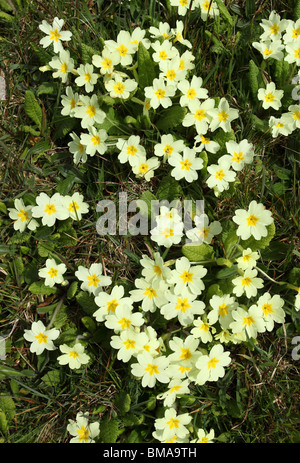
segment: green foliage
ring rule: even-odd
[[[152,85],[153,80],[156,76],[155,67],[148,51],[143,44],[144,43],[139,43],[138,51],[137,55],[138,71],[138,80],[140,88],[144,89],[146,87]]]
[[[213,247],[205,243],[200,244],[202,245],[197,245],[187,244],[182,247],[182,252],[184,256],[188,258],[191,262],[202,262],[213,259],[214,253]]]
[[[42,109],[35,96],[33,92],[29,90],[28,89],[25,93],[25,100],[24,109],[27,115],[37,126],[40,130],[42,128],[42,124],[43,116]]]
[[[167,109],[161,113],[161,118],[157,121],[156,126],[159,130],[166,131],[167,131],[176,127],[182,122],[185,116],[187,111],[186,108],[182,107],[178,105],[173,105],[173,106]]]
[[[101,443],[116,443],[119,433],[119,420],[113,417],[109,417],[107,414],[101,419],[100,426],[100,439]]]

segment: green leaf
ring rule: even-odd
[[[5,434],[7,433],[8,429],[8,425],[5,412],[0,409],[0,431]],[[1,16],[1,11],[0,13],[0,18]]]
[[[53,287],[46,286],[43,281],[35,281],[37,282],[33,282],[28,288],[31,293],[37,295],[48,295],[55,294],[59,291],[58,290],[55,286]]]
[[[8,422],[12,421],[14,417],[16,412],[15,405],[13,398],[10,396],[5,394],[1,394],[0,397],[0,408],[5,414],[8,421]]]
[[[205,243],[200,244],[202,245],[192,245],[194,244],[183,245],[182,250],[183,255],[187,257],[191,262],[199,262],[203,261],[210,260],[213,258],[214,252],[213,247]]]
[[[42,257],[47,257],[51,256],[53,251],[55,248],[55,243],[50,241],[39,241],[37,245],[38,254]]]
[[[259,70],[253,60],[250,60],[249,65],[249,82],[252,95],[255,101],[257,101],[257,96],[259,88],[258,79],[259,74]]]
[[[91,315],[99,308],[94,301],[94,297],[86,292],[85,291],[81,291],[77,294],[76,299],[79,304],[88,315]]]
[[[111,418],[107,415],[102,418],[102,419],[100,423],[100,438],[102,443],[115,443],[118,437],[119,433],[119,421],[115,418]]]
[[[296,0],[296,1],[293,13],[294,19],[294,21],[298,21],[296,20],[300,19],[300,0]]]
[[[42,109],[38,102],[37,101],[33,92],[29,90],[28,89],[25,93],[25,101],[24,108],[25,112],[38,127],[40,129],[41,129],[43,116]]]
[[[44,65],[48,65],[52,58],[52,55],[50,54],[42,48],[37,45],[33,42],[30,42],[30,46],[33,51],[35,52],[40,63],[40,64]]]
[[[173,106],[162,112],[159,120],[157,121],[156,126],[159,130],[163,131],[167,131],[179,125],[183,120],[186,114],[187,110],[185,107],[182,107],[178,105],[173,105]]]
[[[255,240],[253,236],[246,240],[240,240],[240,242],[241,246],[245,249],[249,248],[253,251],[255,251],[266,248],[275,235],[276,228],[274,222],[273,223],[269,225],[266,227],[268,232],[266,237],[264,237],[259,240]]]
[[[81,318],[81,321],[84,326],[90,333],[94,333],[96,331],[97,327],[97,325],[95,321],[89,316],[85,316]]]
[[[142,193],[142,194],[140,198],[136,201],[136,203],[140,210],[140,213],[146,215],[151,216],[151,207],[152,201],[158,201],[156,197],[153,193],[148,190],[147,190]]]
[[[252,114],[250,119],[254,128],[263,133],[265,133],[269,130],[269,126],[267,118],[263,120],[258,117],[254,114]]]
[[[230,26],[233,26],[234,24],[234,20],[232,16],[230,14],[227,8],[223,2],[223,0],[215,0],[221,15],[227,21]]]
[[[54,387],[60,383],[61,381],[61,371],[59,370],[52,370],[48,372],[47,372],[41,379],[46,386],[50,387]]]
[[[35,375],[34,371],[26,369],[20,371],[14,368],[9,367],[5,365],[1,365],[0,363],[0,374],[9,377],[20,377],[22,376],[31,377]]]
[[[53,94],[57,95],[58,89],[59,84],[56,82],[44,82],[38,87],[37,92],[37,96],[39,96],[45,94]]]
[[[75,295],[77,291],[78,287],[78,283],[77,281],[73,281],[68,289],[67,294],[67,298],[69,299],[73,299],[71,298],[75,297]]]
[[[13,11],[13,7],[11,6],[7,0],[0,0],[0,9],[6,11],[10,12]]]
[[[76,177],[74,174],[70,174],[70,175],[63,180],[64,181],[59,182],[56,188],[56,191],[62,195],[64,196],[68,194],[73,186]]]
[[[115,396],[114,403],[114,404],[120,414],[123,415],[128,413],[130,409],[131,404],[131,400],[130,396],[126,391],[122,390]]]
[[[11,15],[2,11],[0,11],[0,21],[2,20],[6,22],[10,22],[11,23],[15,21],[15,20],[14,16]]]
[[[157,190],[156,194],[159,200],[166,200],[170,202],[174,200],[174,199],[178,199],[183,196],[183,191],[181,186],[179,182],[175,180],[175,178],[171,176],[165,176],[161,181]]]
[[[148,51],[142,43],[141,41],[139,44],[137,56],[138,68],[138,72],[139,88],[143,89],[148,86],[152,86],[153,81],[156,76],[155,68],[154,63]]]
[[[84,64],[91,63],[92,63],[92,59],[93,55],[97,55],[99,54],[99,50],[97,50],[90,46],[83,43],[81,43],[81,54],[82,60]]]
[[[238,242],[238,237],[236,233],[236,227],[234,223],[230,221],[227,221],[225,225],[224,224],[223,229],[221,233],[221,240],[223,244],[226,255],[226,257],[234,245]]]

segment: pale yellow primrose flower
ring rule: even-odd
[[[296,128],[300,129],[300,105],[292,105],[288,107],[288,109],[294,120],[295,129]]]
[[[143,346],[147,343],[148,337],[146,333],[142,332],[138,332],[131,328],[123,330],[117,335],[112,335],[110,343],[111,347],[118,350],[117,358],[125,363],[127,363],[132,357],[136,357],[143,350]]]
[[[177,181],[183,179],[190,183],[198,179],[198,173],[197,171],[203,169],[203,161],[200,157],[196,157],[197,153],[193,150],[185,146],[182,156],[181,154],[174,154],[168,158],[168,163],[174,167],[171,172],[171,176],[174,177]]]
[[[107,316],[115,313],[115,311],[118,307],[122,307],[124,306],[132,308],[132,301],[130,297],[124,297],[125,292],[124,287],[120,285],[114,286],[109,294],[103,291],[99,292],[95,298],[95,302],[99,308],[99,309],[94,312],[93,315],[99,323],[106,320]]]
[[[47,35],[38,42],[44,47],[42,48],[46,48],[52,44],[54,48],[54,52],[57,53],[63,51],[62,41],[70,41],[72,36],[72,32],[68,31],[63,31],[61,30],[64,24],[64,20],[59,18],[55,17],[53,21],[52,26],[44,20],[42,22],[38,27],[43,32]]]
[[[187,413],[183,414],[177,414],[175,408],[171,408],[166,410],[163,418],[157,418],[154,423],[155,429],[153,433],[153,437],[161,441],[171,440],[175,435],[179,438],[182,439],[186,438],[189,433],[187,426],[192,420],[192,416]]]
[[[130,32],[123,30],[119,32],[116,41],[110,40],[105,40],[105,47],[111,52],[118,52],[118,63],[115,64],[120,64],[125,67],[131,65],[133,60],[133,54],[135,54],[137,50],[137,44],[134,42],[132,42]]]
[[[232,312],[232,316],[235,321],[230,324],[230,327],[233,332],[238,333],[244,331],[246,332],[249,338],[256,338],[258,333],[265,332],[266,328],[265,323],[263,316],[262,310],[255,305],[252,305],[247,311],[239,307],[234,311]]]
[[[61,96],[61,102],[63,106],[61,113],[62,115],[67,116],[73,117],[74,115],[74,110],[79,100],[79,94],[73,92],[72,87],[68,86],[67,88],[66,86],[66,94]]]
[[[222,192],[229,188],[229,183],[234,182],[236,178],[236,172],[231,169],[231,161],[230,156],[225,155],[218,159],[218,164],[212,164],[207,167],[207,172],[211,175],[207,178],[206,182],[209,188],[216,189],[217,192]]]
[[[195,382],[200,385],[202,385],[209,381],[216,381],[221,378],[225,375],[225,366],[228,366],[231,362],[230,353],[224,350],[223,346],[220,344],[215,344],[210,351],[208,355],[203,355],[199,357],[197,361],[195,366],[198,371]]]
[[[260,25],[264,30],[263,34],[261,34],[260,39],[261,41],[272,40],[277,40],[281,39],[282,32],[283,33],[286,29],[287,25],[287,21],[285,20],[281,20],[281,18],[279,14],[274,11],[273,10],[270,14],[268,19],[262,19],[260,23]]]
[[[154,173],[154,172],[160,165],[160,164],[159,160],[155,157],[148,158],[144,157],[139,160],[139,163],[135,164],[132,166],[132,170],[136,177],[139,178],[143,178],[147,181],[150,181],[152,177],[153,179]]]
[[[105,83],[105,87],[106,89],[109,93],[112,98],[116,98],[127,99],[130,97],[130,93],[134,91],[137,87],[137,83],[136,81],[131,79],[127,79],[123,80],[122,76],[115,74],[111,79],[106,81]]]
[[[175,140],[172,134],[165,134],[161,136],[161,138],[160,143],[155,144],[154,147],[154,154],[159,157],[163,157],[164,162],[169,159],[172,155],[181,153],[184,149],[185,145],[183,140]]]
[[[300,36],[300,18],[295,22],[291,20],[287,20],[286,32],[283,36],[283,40],[285,44],[288,44],[297,41],[297,40]]]
[[[172,380],[171,380],[168,386],[168,389],[163,393],[158,394],[157,397],[158,400],[163,400],[164,407],[172,407],[172,406],[175,402],[177,398],[177,396],[179,396],[190,393],[189,386],[190,381],[188,379],[182,380],[180,378],[176,378]]]
[[[93,55],[92,58],[92,63],[95,67],[100,68],[100,73],[103,75],[108,74],[108,75],[113,73],[114,69],[114,68],[119,62],[119,55],[118,51],[111,52],[107,47],[104,47],[101,55]]]
[[[145,87],[144,91],[145,93],[145,97],[150,99],[150,106],[156,110],[160,105],[164,108],[168,108],[168,107],[172,106],[172,102],[171,97],[175,96],[176,88],[174,85],[167,85],[163,79],[159,79],[155,78],[152,86]]]
[[[256,262],[259,258],[259,256],[258,252],[253,251],[249,248],[245,249],[247,250],[243,250],[242,254],[243,255],[235,259],[237,263],[239,269],[243,270],[250,269],[254,268],[256,266]]]
[[[190,443],[198,443],[196,444],[205,443],[213,443],[215,437],[215,433],[213,429],[209,429],[211,430],[207,433],[203,428],[197,430],[197,438],[190,441]]]
[[[63,274],[66,272],[67,268],[65,264],[64,263],[58,264],[56,262],[53,258],[48,258],[45,263],[45,267],[39,270],[38,274],[41,278],[45,278],[45,285],[51,287],[52,287],[56,284],[64,283],[64,279]]]
[[[96,123],[102,124],[106,116],[105,112],[100,109],[97,95],[94,93],[91,97],[83,95],[80,95],[79,101],[77,105],[74,109],[74,117],[81,119],[81,124],[82,128],[86,129],[95,124]]]
[[[268,40],[260,42],[254,42],[253,41],[252,46],[260,52],[265,60],[268,59],[272,58],[279,61],[283,59],[284,55],[283,51],[285,47],[284,46],[281,40],[275,39],[277,40]]]
[[[77,342],[73,346],[69,346],[65,344],[59,346],[59,348],[62,353],[57,359],[58,363],[61,365],[69,365],[70,369],[79,369],[82,365],[86,365],[90,360],[90,356],[84,352],[85,348],[81,343]]]
[[[128,305],[122,304],[123,305],[118,305],[113,313],[106,316],[105,325],[107,328],[112,329],[116,333],[120,332],[120,331],[142,326],[145,322],[143,315],[139,312],[132,312],[133,308],[132,305]]]
[[[94,73],[94,68],[92,64],[86,63],[88,64],[81,64],[77,70],[78,76],[75,80],[75,84],[79,86],[80,87],[84,86],[87,93],[89,93],[93,91],[98,79],[98,74]]]
[[[280,135],[287,136],[291,134],[295,129],[296,128],[295,123],[294,115],[292,113],[288,112],[289,113],[283,113],[280,118],[276,118],[273,116],[270,117],[269,122],[269,126],[271,129],[272,137],[275,138],[279,136]]]
[[[289,63],[292,64],[292,63],[296,63],[297,66],[300,66],[300,37],[298,37],[298,39],[293,42],[287,44],[286,46],[286,50],[287,54],[284,59]]]
[[[262,105],[264,109],[267,109],[271,107],[276,110],[278,110],[282,106],[281,101],[282,98],[284,94],[284,90],[276,90],[276,86],[274,82],[270,82],[272,83],[267,84],[266,88],[260,88],[258,91],[258,99],[263,102]]]
[[[71,132],[70,135],[72,139],[73,140],[68,143],[69,150],[73,155],[73,162],[77,165],[81,160],[84,164],[87,160],[87,155],[85,147],[81,142],[79,137],[78,136],[75,132]]]
[[[255,269],[246,269],[243,274],[237,277],[232,280],[232,284],[234,285],[232,292],[238,297],[243,296],[241,295],[246,294],[247,298],[255,297],[257,294],[257,290],[263,288],[263,281],[261,278],[257,278],[258,271]]]
[[[204,284],[202,280],[207,273],[207,269],[202,265],[196,265],[192,264],[184,255],[183,257],[176,259],[175,268],[171,272],[169,277],[167,281],[173,288],[173,290],[176,295],[181,295],[183,288],[188,288],[193,294],[200,295],[205,288]]]
[[[112,282],[111,277],[102,274],[103,268],[101,263],[94,263],[88,268],[80,265],[75,273],[75,275],[79,280],[83,282],[81,285],[81,289],[95,295],[100,291],[103,286],[109,286]]]
[[[253,236],[257,240],[267,236],[268,231],[266,227],[272,223],[273,223],[272,213],[266,209],[264,205],[253,200],[249,205],[248,210],[241,209],[237,209],[232,219],[238,226],[236,233],[241,239],[245,240]]]
[[[191,229],[186,231],[186,237],[193,242],[199,242],[200,245],[203,242],[209,244],[211,243],[214,236],[220,234],[222,230],[222,226],[221,226],[220,222],[216,221],[209,223],[209,217],[205,214],[196,215],[193,219],[195,224],[195,227]]]
[[[61,78],[62,82],[62,83],[66,83],[68,78],[68,74],[74,70],[74,61],[70,56],[70,52],[67,50],[64,50],[60,51],[58,56],[54,56],[50,62],[49,63],[49,67],[50,65],[52,69],[56,69],[56,71],[52,73],[53,78]]]
[[[170,4],[173,6],[178,7],[178,14],[181,16],[185,16],[187,12],[191,5],[191,10],[192,12],[195,8],[195,5],[189,0],[170,0]]]
[[[68,209],[70,218],[74,220],[81,220],[82,218],[82,214],[84,214],[88,213],[89,209],[89,205],[88,204],[84,202],[84,198],[83,195],[79,194],[79,192],[75,192],[72,196],[68,195],[64,197],[65,205],[66,203],[66,208]]]
[[[137,363],[131,364],[131,373],[135,376],[141,379],[141,383],[142,387],[146,387],[153,388],[157,381],[161,383],[169,383],[170,379],[167,372],[167,368],[169,364],[169,359],[165,356],[159,356],[153,357],[149,352],[144,352],[137,355]]]
[[[94,439],[99,435],[100,431],[100,426],[98,422],[90,423],[88,421],[88,416],[85,416],[82,412],[78,412],[76,416],[76,420],[69,419],[69,422],[67,427],[67,431],[73,436],[75,436],[70,439],[70,443],[94,443],[95,441]]]
[[[160,310],[162,315],[168,320],[178,317],[179,323],[183,326],[187,326],[193,322],[195,315],[200,315],[204,313],[205,305],[202,301],[196,300],[197,295],[190,292],[189,288],[183,288],[180,294],[174,294],[170,291],[165,294],[169,302],[162,306]]]
[[[262,311],[263,317],[268,331],[272,331],[274,327],[275,322],[280,324],[284,323],[285,319],[285,312],[283,308],[285,302],[279,295],[275,295],[271,296],[271,295],[268,291],[261,296],[256,303],[257,307]]]
[[[140,144],[141,138],[137,135],[132,135],[126,140],[122,139],[124,138],[119,138],[115,146],[121,151],[118,155],[119,160],[121,164],[128,162],[132,166],[139,165],[146,156],[146,151],[144,147]]]
[[[217,6],[216,2],[209,0],[198,0],[194,3],[196,3],[196,5],[200,7],[201,13],[201,18],[203,21],[207,21],[207,19],[212,18],[216,18],[214,17],[219,16],[219,10]]]
[[[182,107],[189,106],[192,100],[208,99],[208,90],[202,87],[203,79],[194,75],[191,80],[191,83],[187,80],[182,80],[178,83],[177,88],[181,91],[182,95],[179,102]]]
[[[84,146],[86,155],[94,156],[98,152],[99,154],[103,154],[107,151],[107,146],[105,142],[108,136],[107,132],[103,129],[98,130],[92,125],[89,129],[89,133],[82,133],[80,139],[80,143]]]
[[[42,218],[42,225],[46,225],[49,227],[53,226],[56,220],[66,220],[69,216],[69,210],[65,207],[64,198],[59,193],[55,193],[53,196],[49,197],[46,193],[42,192],[37,196],[36,201],[37,205],[32,208],[32,216],[35,218]]]
[[[226,142],[226,149],[230,156],[225,158],[229,160],[232,168],[236,171],[241,171],[245,164],[250,164],[253,162],[254,152],[253,144],[249,143],[247,139],[243,139],[239,143],[232,141]]]
[[[18,231],[23,232],[26,227],[30,230],[35,230],[40,225],[36,220],[32,218],[32,205],[26,206],[25,205],[22,199],[15,199],[14,204],[14,208],[8,208],[9,213],[9,217],[14,221],[14,229]]]
[[[41,320],[32,323],[30,330],[25,330],[23,335],[24,339],[31,343],[30,348],[30,352],[35,353],[38,355],[42,354],[46,349],[51,351],[57,349],[53,342],[54,340],[58,338],[59,334],[59,330],[55,329],[49,329],[48,331]]]

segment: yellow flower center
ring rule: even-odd
[[[232,158],[232,161],[235,162],[239,163],[240,162],[244,159],[243,153],[241,152],[238,153],[234,152],[234,154]]]
[[[186,271],[185,270],[181,276],[180,274],[180,277],[183,281],[184,283],[193,282],[193,273]]]
[[[166,78],[170,80],[171,81],[172,81],[176,78],[176,74],[175,70],[167,70],[166,74]]]
[[[224,169],[220,169],[220,170],[216,172],[215,178],[222,181],[225,176],[225,174],[223,170]]]
[[[294,29],[292,35],[293,38],[298,38],[300,35],[300,28],[296,28],[298,29]]]
[[[46,343],[48,338],[48,336],[43,333],[40,333],[34,337],[38,340],[38,342],[39,344],[44,343]]]
[[[136,348],[135,347],[136,341],[131,339],[127,339],[127,340],[123,342],[123,345],[125,345],[126,349],[127,350]]]
[[[146,368],[145,369],[149,374],[151,376],[154,374],[159,374],[159,370],[157,365],[153,364],[148,364]]]
[[[70,101],[70,105],[72,109],[74,109],[76,105],[76,102],[74,98],[73,97]]]
[[[43,211],[49,215],[53,215],[51,214],[56,212],[56,209],[54,205],[52,204],[47,204],[45,210]]]
[[[166,423],[168,425],[170,430],[172,430],[174,428],[179,428],[179,425],[180,421],[178,419],[172,418]]]
[[[50,32],[50,40],[55,40],[53,41],[58,42],[59,38],[60,40],[61,35],[56,28],[55,30],[51,31]]]
[[[88,107],[86,113],[87,113],[89,117],[94,117],[96,114],[96,110],[95,106],[91,105],[88,105]]]
[[[280,128],[284,127],[284,124],[279,122],[278,122],[276,126],[276,128]]]
[[[88,286],[92,286],[97,287],[97,286],[100,281],[100,280],[97,276],[96,274],[92,274],[94,275],[89,275],[87,276],[88,282]]]
[[[198,443],[208,443],[208,438],[206,437],[202,437],[199,441],[198,439]]]
[[[173,147],[167,144],[164,148],[164,151],[165,155],[170,156],[174,149]]]
[[[200,136],[201,140],[201,143],[204,144],[209,144],[210,142],[210,140],[202,135]]]
[[[91,137],[91,142],[92,142],[94,146],[99,145],[101,141],[99,136],[93,135],[95,136]]]
[[[158,275],[160,276],[162,274],[162,270],[160,266],[158,265],[154,265],[154,272]]]
[[[263,304],[262,309],[264,313],[265,316],[267,316],[275,311],[273,309],[272,307],[272,304]]]
[[[107,311],[110,311],[114,313],[116,309],[119,304],[116,299],[112,299],[114,300],[108,302],[107,305]]]
[[[203,120],[206,116],[205,110],[201,109],[202,110],[196,110],[195,115],[194,113],[194,118],[199,121]]]
[[[68,209],[70,212],[74,212],[75,214],[75,211],[79,209],[79,207],[77,203],[75,202],[77,201],[74,201],[70,203]]]
[[[18,212],[18,217],[20,217],[22,222],[27,221],[29,221],[29,217],[28,212],[22,209],[21,209],[19,213]]]
[[[152,297],[157,297],[157,295],[156,291],[152,288],[148,287],[149,288],[146,288],[143,294],[149,298],[150,299],[154,298]]]
[[[211,358],[208,362],[208,369],[212,368],[216,368],[216,366],[219,361],[216,357]]]
[[[271,93],[269,93],[265,95],[265,101],[268,102],[273,102],[275,98],[275,96]]]
[[[185,68],[185,62],[182,58],[180,61],[179,70],[184,70]]]
[[[67,73],[68,69],[67,63],[63,63],[61,66],[61,73]]]
[[[206,332],[210,331],[209,330],[209,324],[203,322],[201,326],[200,325],[200,329]]]
[[[294,54],[295,58],[300,59],[300,46],[299,48],[295,50]]]
[[[102,62],[102,64],[101,62],[103,68],[107,70],[108,69],[110,68],[112,64],[112,60],[108,58],[105,58]]]
[[[74,358],[74,359],[78,357],[80,355],[75,351],[70,351],[69,356],[70,357]]]
[[[270,33],[276,35],[277,35],[280,28],[279,27],[277,24],[274,24],[274,25],[270,27]]]
[[[130,146],[128,146],[126,150],[127,155],[134,156],[137,152],[138,151],[137,148],[132,145]]]
[[[173,393],[176,392],[181,389],[181,386],[177,385],[179,386],[174,386],[170,389],[169,393],[170,392],[171,395]]]
[[[122,319],[117,322],[121,325],[121,328],[122,330],[127,329],[129,328],[131,324],[131,320],[127,319],[124,316]]]
[[[185,170],[189,171],[190,170],[190,166],[193,164],[187,159],[183,161],[180,161],[181,166],[181,170]]]
[[[187,309],[188,309],[192,306],[188,303],[188,298],[177,298],[177,303],[175,307],[175,310],[178,310],[182,312],[183,313],[185,313]]]
[[[229,116],[229,114],[224,110],[219,113],[218,114],[219,121],[226,122]]]
[[[300,110],[296,110],[293,114],[293,118],[296,120],[300,120]]]
[[[228,310],[229,306],[224,303],[222,303],[219,307],[218,312],[221,317],[223,317],[228,314]]]
[[[250,255],[245,255],[244,257],[243,255],[243,260],[244,262],[248,262],[250,259]]]
[[[256,226],[257,222],[258,222],[259,218],[258,218],[252,214],[248,217],[247,218],[247,225],[250,226]]]
[[[250,277],[245,277],[247,278],[243,278],[241,284],[243,285],[241,286],[245,286],[249,287],[249,285],[250,285],[252,281]]]
[[[157,89],[159,90],[155,91],[155,94],[158,99],[160,99],[164,98],[166,92],[164,91],[166,90],[161,89]]]
[[[142,174],[144,174],[148,172],[149,166],[148,164],[144,163],[142,163],[139,167],[139,172]]]
[[[181,354],[179,358],[184,360],[188,360],[192,357],[192,353],[190,352],[189,348],[181,348]]]
[[[81,154],[82,153],[84,152],[84,147],[80,142],[78,145],[78,148]]]
[[[123,45],[120,45],[117,49],[122,57],[125,57],[128,51],[128,48],[124,47],[126,46],[122,44]]]
[[[165,238],[169,238],[170,236],[174,236],[174,230],[166,227],[162,232],[162,234],[163,234]]]
[[[265,49],[263,52],[264,55],[266,56],[270,56],[273,52],[273,50],[266,48]]]
[[[89,433],[88,429],[85,428],[85,426],[82,426],[81,428],[77,430],[79,441],[81,442],[83,441],[88,442]]]
[[[91,78],[91,75],[89,73],[85,73],[84,78],[85,81],[90,82]]]
[[[248,317],[244,317],[243,320],[243,325],[246,325],[250,327],[254,322],[254,319],[250,316],[246,316]]]
[[[159,51],[158,55],[160,59],[165,60],[168,58],[168,57],[167,53],[163,50],[161,51]]]
[[[48,270],[48,274],[49,274],[51,278],[56,277],[58,273],[58,270],[51,267],[49,271]]]
[[[119,82],[117,82],[113,87],[114,92],[117,94],[123,94],[125,89],[125,85],[123,83]]]

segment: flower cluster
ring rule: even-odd
[[[260,24],[264,32],[260,35],[260,42],[253,42],[253,47],[259,51],[265,60],[281,61],[296,66],[296,76],[291,80],[297,84],[300,78],[300,20],[295,21],[282,19],[277,12],[272,11],[268,19],[263,19]],[[288,111],[281,114],[280,117],[271,116],[269,119],[269,127],[274,138],[280,135],[288,136],[295,130],[300,128],[300,104],[293,104],[288,106]],[[275,83],[271,81],[267,84],[265,88],[260,88],[258,92],[258,98],[262,103],[263,109],[273,108],[276,112],[281,108],[282,104],[281,100],[284,95],[284,91],[276,89]]]

